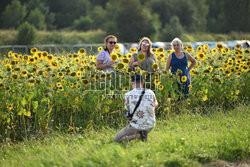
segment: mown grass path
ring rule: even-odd
[[[248,106],[240,106],[235,109],[230,111],[211,111],[211,114],[204,115],[194,114],[184,114],[172,116],[171,119],[157,122],[155,129],[149,135],[148,142],[144,143],[138,140],[132,142],[117,144],[112,141],[115,134],[119,129],[103,129],[97,132],[88,132],[84,134],[74,134],[74,135],[54,133],[38,140],[30,140],[16,144],[4,143],[0,144],[0,166],[68,166],[66,167],[75,166],[200,166],[212,164],[217,161],[237,162],[242,161],[249,162],[250,156],[249,134],[250,128],[250,111]]]

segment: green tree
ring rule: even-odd
[[[28,17],[27,20],[30,23],[34,25],[37,29],[41,30],[45,30],[47,27],[45,21],[45,15],[37,8],[36,8],[30,12]]]
[[[119,1],[115,0],[108,0],[110,1],[106,3],[106,6],[105,11],[106,11],[104,16],[105,16],[106,20],[105,18],[103,28],[105,30],[107,34],[112,34],[118,36],[118,31],[116,21],[115,23],[117,12],[118,14],[119,6]]]
[[[208,13],[206,19],[207,17],[207,30],[210,32],[219,33],[221,31],[222,27],[223,18],[222,18],[223,16],[221,10],[223,5],[223,1],[225,0],[216,1],[214,0],[207,0],[206,2],[209,7]]]
[[[224,1],[222,9],[222,27],[221,32],[223,32],[227,33],[231,31],[240,31],[249,32],[250,28],[249,9],[250,11],[250,1],[248,0],[236,0],[238,1],[230,0],[226,0],[228,1]]]
[[[207,16],[209,9],[209,7],[207,3],[206,4],[206,0],[192,0],[192,4],[196,7],[195,14],[195,18],[197,22],[195,29],[197,31],[203,32],[206,31],[207,25]]]
[[[191,2],[196,0],[152,0],[147,3],[146,4],[147,7],[151,9],[153,13],[157,13],[158,14],[163,27],[165,26],[165,24],[169,22],[170,18],[174,16],[178,16],[179,19],[184,28],[188,31],[192,32],[197,30],[200,29],[200,26],[203,22],[199,20],[205,19],[206,13],[204,14],[199,15],[199,12],[204,11],[200,10],[199,11],[196,9],[196,5],[195,5]]]
[[[81,16],[83,17],[78,18],[80,19],[74,20],[73,27],[74,29],[81,30],[85,31],[88,30],[92,29],[93,21],[89,16]]]
[[[131,42],[138,41],[141,37],[145,36],[149,36],[153,35],[156,31],[154,26],[153,23],[152,18],[148,17],[146,13],[146,9],[141,5],[140,0],[120,0],[119,9],[117,13],[115,21],[117,25],[117,29],[119,34],[119,38],[124,42]],[[132,6],[134,7],[132,9],[131,5]]]
[[[90,13],[90,17],[93,21],[93,23],[92,28],[95,29],[100,29],[104,30],[104,27],[103,27],[106,21],[108,20],[106,16],[107,14],[106,15],[106,10],[104,10],[102,6],[95,6],[93,10]]]
[[[31,44],[33,44],[36,37],[36,28],[34,26],[27,22],[26,22],[22,24],[18,27],[17,43],[20,44],[26,45]]]
[[[26,6],[21,4],[18,0],[14,0],[8,5],[7,6],[2,14],[2,15],[1,19],[3,23],[3,27],[6,28],[17,28],[23,21],[26,15]]]
[[[56,27],[54,23],[55,21],[55,13],[50,12],[50,8],[49,5],[46,0],[40,1],[42,0],[27,0],[29,1],[25,3],[27,7],[28,12],[29,11],[33,11],[32,10],[37,8],[38,9],[41,11],[45,18],[45,21],[46,27],[48,30],[52,30]]]
[[[160,37],[160,40],[166,42],[172,41],[175,37],[180,37],[184,31],[184,30],[180,22],[178,17],[176,16],[172,16],[169,22],[169,24],[168,22],[162,30],[162,33]]]
[[[90,4],[89,0],[70,0],[72,1],[64,0],[55,0],[51,1],[48,1],[48,3],[50,7],[50,11],[53,13],[55,13],[55,25],[59,28],[69,27],[73,25],[74,20],[78,19],[83,16],[87,16],[88,15],[90,10],[91,10],[91,2]]]

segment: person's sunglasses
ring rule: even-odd
[[[151,45],[150,44],[145,42],[142,42],[142,45],[147,46]]]
[[[111,41],[108,43],[112,44],[116,44],[116,42]]]

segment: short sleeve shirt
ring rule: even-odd
[[[108,50],[103,50],[105,49],[102,50],[99,52],[97,57],[96,60],[102,60],[103,62],[103,64],[107,64],[111,61],[112,61],[110,56],[110,52],[109,54]],[[113,70],[113,68],[111,67],[110,67],[103,69],[104,72],[108,72],[106,71],[112,72]]]
[[[155,119],[155,108],[158,104],[155,95],[153,91],[149,89],[146,89],[143,97],[140,104],[134,114],[132,119],[130,123],[133,127],[139,130],[146,130],[154,127],[155,125],[156,120]],[[138,88],[136,88],[125,94],[125,107],[127,111],[133,112],[136,105],[143,90],[144,89]]]

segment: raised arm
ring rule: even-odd
[[[131,56],[130,61],[130,65],[133,67],[139,66],[143,63],[141,61],[137,61],[135,62],[134,56]]]
[[[197,61],[196,60],[193,56],[188,53],[187,54],[188,59],[191,63],[190,66],[188,68],[189,71],[195,66]]]
[[[113,65],[114,64],[116,63],[112,61],[108,62],[110,63],[104,64],[103,65],[103,60],[96,60],[96,67],[98,70],[102,70]]]

